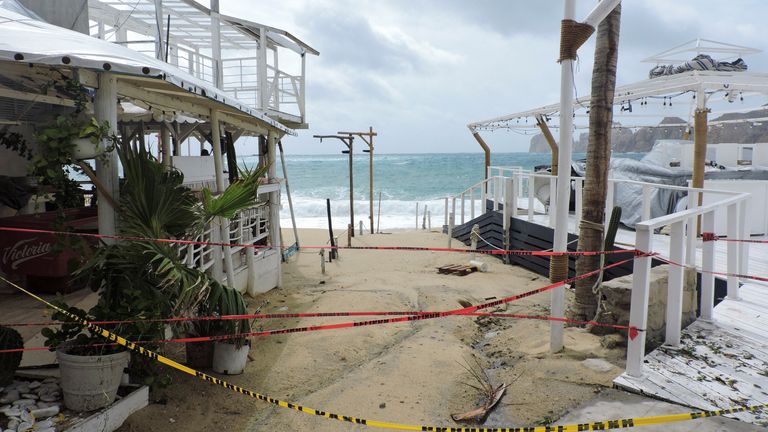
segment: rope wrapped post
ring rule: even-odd
[[[576,60],[578,50],[591,36],[596,30],[592,25],[578,22],[572,19],[565,19],[561,21],[560,57],[557,61],[561,63],[565,60]]]

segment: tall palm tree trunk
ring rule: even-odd
[[[611,150],[611,130],[613,114],[613,104],[616,76],[620,27],[621,6],[619,4],[598,27],[592,79],[589,125],[589,138],[584,186],[582,220],[579,237],[578,251],[597,251],[603,248],[603,231],[608,180],[608,173]],[[576,282],[575,301],[571,309],[571,315],[578,320],[593,319],[597,309],[597,298],[592,289],[598,277],[597,275]],[[579,255],[576,262],[576,275],[582,275],[600,267],[600,257]]]

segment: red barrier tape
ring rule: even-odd
[[[768,240],[760,239],[732,239],[730,238],[717,236],[716,234],[709,232],[702,232],[702,239],[704,242],[713,241],[736,242],[741,243],[745,243],[764,244],[768,243]]]
[[[641,330],[633,326],[600,323],[595,321],[582,321],[559,317],[536,315],[477,312],[458,314],[456,316],[526,319],[560,322],[577,325],[589,325],[628,331],[629,338],[633,340]],[[432,314],[436,312],[413,311],[415,312],[352,312],[324,313],[320,316],[344,316],[399,315],[419,315]],[[139,344],[162,343],[190,343],[214,340],[207,338],[178,338],[176,339],[139,341],[133,343]],[[221,319],[243,319],[247,317],[259,316],[267,318],[281,318],[285,315],[290,315],[290,318],[308,315],[317,316],[319,314],[255,314],[253,315],[236,315],[221,317]],[[46,347],[31,347],[27,348],[8,349],[0,350],[0,354],[7,353],[30,351],[44,351],[50,349]],[[104,344],[76,345],[67,345],[71,348],[102,347],[111,346],[116,344],[102,343]],[[241,337],[243,335],[226,335],[227,338]],[[51,322],[46,324],[35,324],[40,325],[56,324],[60,322]],[[12,324],[0,324],[4,326],[15,326]],[[136,321],[123,321],[120,323],[128,323]],[[280,333],[270,333],[263,336],[266,336]]]
[[[275,335],[329,330],[416,321],[453,316],[470,315],[475,313],[479,310],[515,301],[551,290],[572,282],[587,278],[610,268],[622,265],[634,259],[627,259],[584,274],[523,293],[476,305],[447,311],[425,312],[416,312],[402,317],[321,325],[290,328],[243,333],[235,335],[207,336],[154,341],[139,341],[133,343],[188,343],[225,340],[246,337],[258,337]],[[637,332],[643,330],[631,327],[627,327],[631,339],[637,336]],[[551,317],[553,321],[567,322],[565,318]],[[291,317],[298,314],[270,314],[274,315],[287,315]],[[398,312],[385,312],[381,314],[401,314]],[[349,314],[359,314],[354,311]]]
[[[735,277],[743,279],[748,279],[760,281],[764,282],[768,282],[768,277],[741,274],[737,273],[733,273],[714,271],[705,270],[697,266],[692,266],[676,262],[669,259],[656,256],[655,258],[659,260],[668,264],[673,265],[680,267],[687,268],[695,268],[698,272],[704,273],[727,277]]]
[[[588,255],[586,256],[621,254],[633,254],[637,256],[644,256],[644,252],[633,249],[628,250],[620,249],[605,251],[570,251],[562,252],[522,250],[490,250],[446,248],[413,247],[403,246],[337,246],[323,245],[321,246],[301,246],[301,249],[327,249],[350,250],[377,250],[400,251],[423,251],[465,253],[473,253],[487,255],[512,255],[535,256],[569,256]],[[176,239],[164,239],[111,235],[75,232],[9,227],[0,227],[0,231],[73,236],[129,241],[139,241],[188,245],[236,247],[262,249],[278,249],[273,246],[215,242],[210,242]],[[286,249],[290,247],[286,246],[279,249]]]

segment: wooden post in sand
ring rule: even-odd
[[[329,253],[329,261],[331,261],[337,257],[337,251],[335,242],[335,238],[333,233],[331,213],[331,208],[330,199],[326,199],[327,209],[327,214],[329,233],[329,237],[330,241],[331,249]]]

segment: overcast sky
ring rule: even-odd
[[[558,34],[563,5],[563,0],[385,0],[221,0],[222,12],[288,30],[319,51],[321,56],[307,58],[307,109],[310,128],[284,141],[288,154],[338,153],[341,143],[313,140],[312,135],[372,127],[380,133],[375,151],[384,153],[473,152],[481,151],[466,127],[467,123],[557,102],[559,95]],[[624,0],[622,15],[618,85],[645,79],[650,65],[639,60],[697,37],[764,49],[768,3],[760,0]],[[511,132],[483,133],[494,152],[527,151],[530,137]],[[578,95],[589,94],[594,39],[579,51],[580,60],[576,73]],[[745,58],[751,70],[768,71],[766,53]],[[583,19],[597,1],[577,0],[577,19]]]

